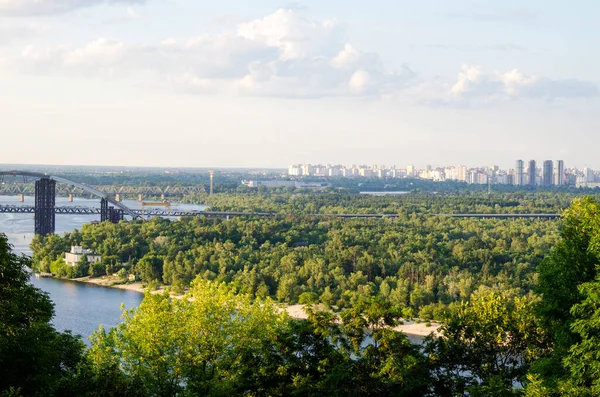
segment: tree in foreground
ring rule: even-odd
[[[535,299],[528,297],[511,298],[501,294],[493,292],[487,295],[473,298],[470,302],[465,302],[453,317],[441,329],[442,335],[438,338],[430,337],[426,339],[426,351],[430,360],[436,395],[449,396],[462,395],[481,396],[508,396],[517,395],[521,392],[515,386],[524,384],[529,367],[536,358],[543,354],[546,348],[546,338],[540,322],[535,313]]]
[[[598,310],[600,306],[597,277],[600,260],[600,204],[590,197],[574,200],[572,205],[563,215],[561,234],[561,240],[553,249],[550,257],[539,266],[539,281],[537,291],[541,297],[538,312],[544,327],[548,331],[552,346],[551,352],[536,362],[530,375],[531,385],[526,388],[529,396],[555,395],[599,395],[590,391],[600,392],[597,385],[591,380],[596,376],[600,376],[600,349],[596,349],[600,324]]]
[[[272,302],[253,301],[248,296],[236,295],[233,290],[224,285],[197,280],[183,299],[172,299],[166,294],[147,294],[139,308],[124,312],[122,324],[108,332],[102,329],[94,333],[88,359],[98,375],[118,376],[122,381],[137,385],[138,392],[142,395],[166,396],[187,394],[194,395],[242,395],[249,386],[247,374],[251,370],[259,381],[268,382],[261,375],[260,359],[264,357],[271,340],[286,323],[284,314],[280,314]]]
[[[147,294],[139,308],[124,312],[122,324],[108,332],[101,329],[94,334],[88,356],[88,366],[91,370],[80,390],[89,395],[139,395],[162,396],[188,395],[223,396],[239,395],[300,396],[363,396],[422,395],[429,387],[424,358],[405,336],[384,327],[391,324],[390,307],[381,302],[370,302],[345,314],[341,326],[332,313],[310,311],[308,321],[292,320],[270,300],[256,300],[247,295],[240,295],[224,284],[197,279],[188,294],[181,299],[172,299],[167,295]],[[374,327],[371,344],[367,340],[366,327]]]
[[[69,333],[58,333],[50,323],[54,313],[53,304],[46,293],[32,286],[29,282],[30,275],[24,267],[29,264],[29,260],[14,254],[4,235],[0,234],[0,394],[4,393],[18,395],[49,395],[67,393],[68,380],[75,371],[82,358],[84,346],[80,340]]]

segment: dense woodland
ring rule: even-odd
[[[536,268],[558,240],[558,221],[521,219],[503,220],[457,219],[435,216],[438,212],[473,211],[558,212],[564,198],[540,196],[531,202],[514,198],[450,197],[378,197],[341,194],[297,195],[274,194],[264,201],[288,209],[288,214],[273,218],[237,218],[227,221],[195,217],[174,221],[160,220],[85,225],[82,229],[62,236],[37,237],[32,244],[34,269],[67,277],[98,276],[106,274],[137,275],[148,285],[167,284],[180,293],[196,278],[230,284],[242,292],[261,298],[270,297],[284,303],[321,303],[334,308],[350,308],[362,298],[379,297],[403,311],[405,316],[441,320],[449,307],[488,291],[503,291],[522,297],[533,290],[537,275]],[[72,245],[81,245],[102,255],[102,262],[90,266],[86,261],[76,268],[66,266],[62,258]],[[400,213],[399,218],[371,219],[347,219],[306,215],[305,213],[332,213],[342,211]],[[240,205],[239,200],[262,200],[257,196],[215,196],[213,207]]]
[[[335,200],[326,193],[301,199],[315,204],[316,211],[292,211],[277,218],[244,218],[222,221],[201,218],[90,225],[66,235],[35,239],[33,266],[71,277],[87,274],[137,274],[152,287],[162,282],[187,295],[182,299],[173,299],[167,294],[147,294],[141,306],[124,314],[123,321],[116,329],[96,331],[87,350],[73,335],[57,333],[51,326],[52,304],[44,293],[28,285],[24,267],[30,260],[13,255],[3,236],[0,241],[0,396],[32,395],[277,396],[595,396],[600,395],[600,308],[600,204],[592,198],[575,199],[560,221],[451,219],[434,215],[458,210],[458,199],[408,197],[398,209],[399,219],[344,220],[306,214],[319,212]],[[512,199],[512,209],[551,213],[572,198],[549,193],[534,197],[491,197],[491,210],[502,211]],[[429,336],[422,345],[412,345],[404,335],[389,328],[405,317],[437,318],[442,322],[441,337]],[[72,269],[65,267],[60,255],[72,244],[79,244],[103,254],[103,264]],[[399,198],[339,197],[350,211],[378,211]],[[309,320],[294,320],[278,310],[276,302],[308,304]],[[248,202],[280,200],[283,207],[293,201],[287,192],[249,198]],[[319,302],[335,310],[321,312],[309,304]],[[235,195],[229,199],[214,195],[227,206],[241,199]],[[483,197],[475,196],[472,203],[483,203]]]

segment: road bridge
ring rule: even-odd
[[[282,217],[288,215],[283,213],[263,212],[209,211],[193,210],[181,210],[173,209],[167,210],[160,208],[151,208],[147,209],[129,209],[137,218],[156,217],[172,217],[203,216],[213,218],[250,217]],[[548,214],[550,213],[538,214],[531,213],[527,214],[435,214],[439,217],[493,219],[555,219],[560,218],[561,214]],[[101,214],[101,209],[81,206],[65,206],[61,207],[54,207],[55,214],[60,215],[96,215]],[[306,216],[318,217],[366,219],[371,218],[398,218],[400,214],[309,214]],[[14,213],[26,214],[35,213],[35,207],[22,205],[0,205],[0,213]]]
[[[0,171],[0,178],[18,176],[22,176],[26,182],[28,177],[35,180],[35,205],[33,209],[35,224],[35,233],[43,236],[54,233],[55,229],[56,199],[56,183],[65,184],[82,190],[101,199],[100,211],[101,221],[107,221],[118,222],[126,214],[135,219],[140,216],[123,204],[117,201],[108,195],[86,185],[60,177],[42,173],[17,170],[10,170],[8,171]]]
[[[135,199],[141,196],[146,198],[151,197],[182,197],[194,194],[206,193],[206,189],[202,186],[132,186],[96,185],[92,188],[100,192],[114,197],[118,194],[122,197],[128,196]],[[35,183],[31,182],[25,183],[6,183],[0,186],[0,195],[33,195],[35,192]],[[64,196],[86,194],[85,190],[74,186],[61,184],[56,186],[56,194]]]

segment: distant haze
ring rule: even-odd
[[[218,2],[139,0],[50,0],[40,1],[0,0],[0,129],[3,148],[0,163],[185,167],[238,167],[283,168],[295,163],[415,165],[419,167],[453,165],[513,167],[516,159],[565,160],[565,166],[600,168],[597,150],[600,145],[600,72],[595,51],[600,31],[597,20],[600,4],[580,1],[576,8],[565,2],[529,0],[490,3],[437,0],[423,2],[339,0],[298,2],[223,0]]]

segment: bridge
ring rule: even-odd
[[[194,210],[167,210],[156,208],[148,209],[133,209],[129,210],[138,218],[159,217],[173,217],[202,216],[210,218],[253,217],[281,217],[287,215],[282,213],[262,212],[208,211]],[[560,218],[561,214],[542,213],[538,214],[534,213],[528,213],[526,214],[435,214],[439,217],[493,219],[546,219],[550,220]],[[101,208],[94,208],[78,206],[65,206],[63,207],[54,207],[55,214],[60,215],[95,215],[102,214]],[[371,218],[398,218],[400,214],[308,214],[307,216],[317,217],[366,219]],[[0,205],[0,213],[31,214],[35,214],[35,207],[31,206],[17,205]]]
[[[202,186],[129,186],[99,185],[101,186],[94,186],[95,190],[113,197],[117,195],[124,197],[128,196],[132,198],[149,197],[159,197],[164,200],[167,197],[182,197],[194,194],[206,193],[206,189]],[[18,184],[10,184],[0,185],[0,195],[33,195],[35,191],[35,183],[20,183]],[[86,190],[70,185],[61,184],[56,186],[56,194],[66,196],[73,195],[84,194]]]
[[[210,218],[224,218],[228,219],[232,217],[270,217],[281,216],[284,214],[255,212],[227,212],[191,210],[165,210],[157,208],[152,208],[148,209],[131,209],[130,211],[138,218],[159,217],[173,217],[196,216],[204,216]],[[101,208],[97,208],[78,206],[61,206],[63,207],[54,206],[54,213],[57,215],[97,215],[101,214]],[[29,214],[35,214],[36,209],[34,206],[14,205],[0,205],[0,213]]]
[[[35,233],[43,236],[54,233],[55,229],[56,199],[56,183],[68,185],[82,190],[87,193],[100,198],[101,200],[99,211],[101,217],[101,221],[110,221],[115,223],[122,219],[125,213],[135,219],[139,218],[139,215],[123,204],[117,201],[108,195],[86,185],[63,178],[42,173],[16,170],[0,171],[0,178],[18,176],[22,176],[24,179],[31,178],[35,180],[35,204],[33,211],[35,222]]]

